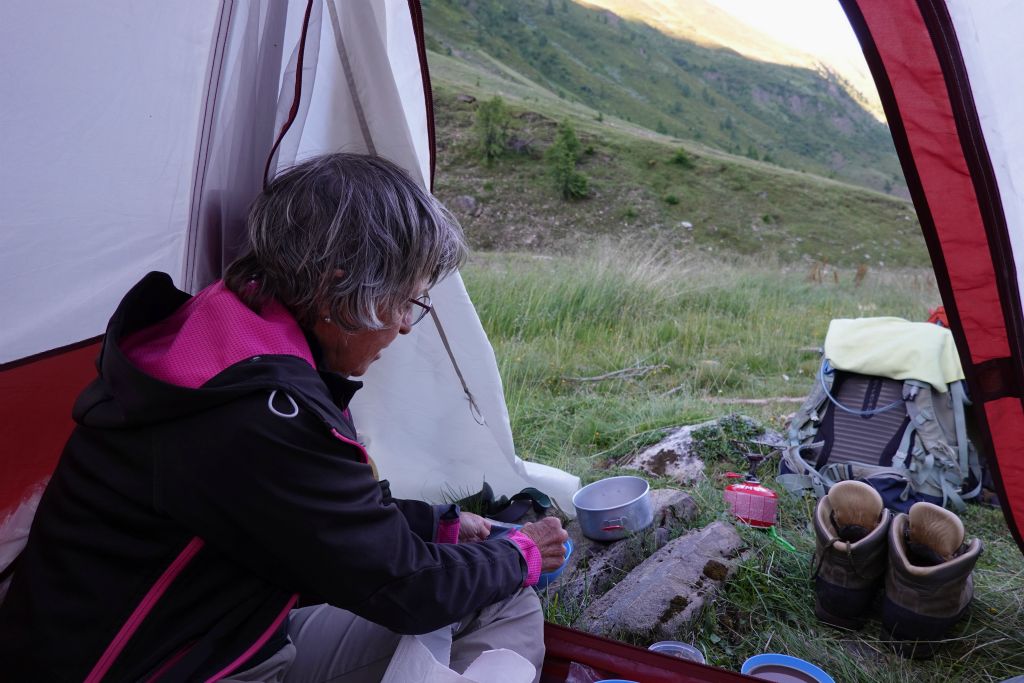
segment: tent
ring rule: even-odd
[[[6,3],[0,6],[0,61],[8,66],[3,75],[0,230],[0,314],[0,567],[8,563],[71,428],[70,404],[91,377],[104,323],[122,294],[150,269],[170,272],[179,286],[194,292],[216,278],[238,248],[245,209],[267,176],[303,157],[335,149],[387,155],[428,188],[433,178],[433,125],[421,12],[418,0],[205,1],[140,4],[125,0],[85,4],[62,0],[51,3]],[[1018,68],[1024,55],[1014,31],[1024,20],[1024,5],[966,0],[842,0],[874,74],[928,244],[1010,530],[1024,549],[1024,330],[1017,255],[1024,246],[1024,131],[1024,93]],[[501,494],[535,484],[568,509],[577,478],[516,457],[494,356],[460,279],[454,275],[432,293],[468,389],[463,388],[439,336],[424,326],[374,367],[353,410],[382,472],[398,495],[436,499],[446,491],[476,491],[484,478]],[[398,416],[406,429],[385,429]]]
[[[1019,66],[1024,57],[1024,50],[1015,33],[1024,20],[1024,4],[1009,2],[980,2],[969,0],[841,0],[872,71],[926,240],[948,318],[966,376],[983,451],[987,453],[1007,523],[1019,546],[1024,550],[1024,408],[1024,318],[1020,286],[1024,277],[1024,94]]]
[[[5,4],[0,10],[0,60],[19,69],[4,70],[3,130],[0,274],[4,325],[0,327],[0,438],[3,468],[0,494],[0,540],[23,536],[37,499],[71,429],[70,410],[74,398],[93,376],[99,336],[121,296],[148,270],[170,272],[178,286],[194,293],[217,278],[242,243],[246,210],[267,177],[298,160],[329,151],[376,153],[395,161],[428,189],[433,177],[433,122],[420,7],[418,1],[180,2],[141,6],[128,0],[98,3]],[[579,479],[564,472],[517,458],[494,355],[459,276],[441,282],[431,293],[461,375],[456,370],[436,329],[427,324],[391,348],[369,374],[352,408],[365,441],[396,495],[440,501],[447,495],[479,491],[485,479],[499,495],[536,485],[568,511]],[[0,546],[0,566],[5,565],[21,545]]]
[[[181,288],[196,292],[214,279],[238,247],[246,207],[268,175],[306,156],[336,150],[376,153],[393,159],[427,187],[433,176],[432,111],[420,7],[417,0],[206,1],[77,3],[0,4],[0,59],[8,68],[3,75],[0,230],[0,469],[0,568],[16,555],[42,488],[70,431],[71,402],[93,375],[99,335],[120,296],[149,269],[167,270]],[[976,406],[981,436],[1011,531],[1024,549],[1024,328],[1017,255],[1024,249],[1024,132],[1016,123],[1024,119],[1016,28],[1024,22],[1024,5],[966,0],[842,0],[876,78],[913,200],[924,229],[951,326]],[[424,326],[375,366],[353,409],[383,473],[399,496],[437,498],[448,490],[476,490],[484,478],[503,494],[532,483],[547,491],[566,509],[577,478],[516,458],[495,359],[458,275],[432,293],[468,387],[465,392],[438,335]],[[693,666],[687,680],[731,680],[709,669]],[[558,642],[565,657],[585,646],[563,635]],[[407,429],[384,429],[396,414]]]
[[[5,4],[0,10],[0,57],[6,65],[0,123],[3,127],[0,280],[2,284],[0,340],[0,526],[25,504],[23,523],[71,428],[70,405],[92,375],[99,334],[119,297],[148,270],[166,270],[182,288],[196,291],[215,278],[237,250],[245,208],[267,175],[303,157],[329,150],[376,152],[395,160],[427,187],[433,179],[433,122],[420,7],[416,0],[212,3],[195,0],[144,8],[119,0],[92,7],[66,1],[41,5]],[[1009,526],[1019,543],[1024,525],[1024,331],[1015,252],[1024,248],[1024,208],[1021,196],[1024,100],[1014,66],[1021,51],[1010,29],[1024,13],[1017,5],[950,0],[842,0],[874,73],[934,264]],[[569,510],[575,477],[516,457],[494,357],[465,289],[456,275],[432,293],[468,388],[464,391],[437,332],[424,325],[373,368],[354,408],[379,465],[399,495],[436,499],[446,492],[478,490],[484,478],[501,494],[536,484]],[[397,413],[409,428],[389,431],[383,425]]]

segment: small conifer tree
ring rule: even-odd
[[[510,116],[503,100],[500,96],[496,96],[480,105],[477,110],[475,128],[478,147],[481,156],[487,165],[492,165],[494,161],[504,154],[508,140],[508,129],[510,122]]]
[[[581,146],[572,125],[568,120],[564,120],[557,131],[554,143],[547,151],[546,156],[550,171],[556,190],[566,199],[576,199],[586,197],[588,193],[588,178],[576,169],[576,165],[581,153]]]

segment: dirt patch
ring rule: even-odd
[[[671,599],[668,606],[663,612],[659,618],[661,623],[666,623],[688,607],[690,603],[689,597],[678,595]]]
[[[727,578],[728,572],[728,568],[726,565],[719,561],[712,559],[707,562],[703,569],[703,575],[715,581],[723,581]]]
[[[662,450],[653,457],[647,464],[650,471],[660,476],[665,476],[666,468],[669,464],[673,463],[679,458],[678,453],[668,450]]]

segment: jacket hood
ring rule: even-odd
[[[73,410],[73,418],[81,424],[106,427],[130,427],[157,422],[206,409],[262,389],[294,385],[297,375],[319,382],[310,345],[299,326],[283,306],[272,300],[258,313],[250,309],[219,280],[193,297],[175,287],[167,273],[149,273],[127,293],[109,322],[97,364],[99,377],[81,394]],[[343,380],[344,404],[361,384]]]

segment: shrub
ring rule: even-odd
[[[576,165],[581,153],[581,145],[570,122],[566,120],[560,124],[553,144],[547,151],[546,156],[552,178],[555,184],[555,189],[566,199],[576,199],[586,197],[588,193],[588,180],[586,176],[576,170]]]
[[[496,96],[490,100],[482,103],[477,110],[475,128],[479,153],[487,165],[492,165],[495,160],[504,154],[508,139],[508,129],[510,122],[510,116],[501,97]]]
[[[695,165],[693,158],[687,153],[685,149],[681,148],[676,150],[671,159],[671,163],[687,169],[692,169]]]
[[[664,197],[665,202],[670,205],[677,205],[681,202],[677,195],[669,194]]]

